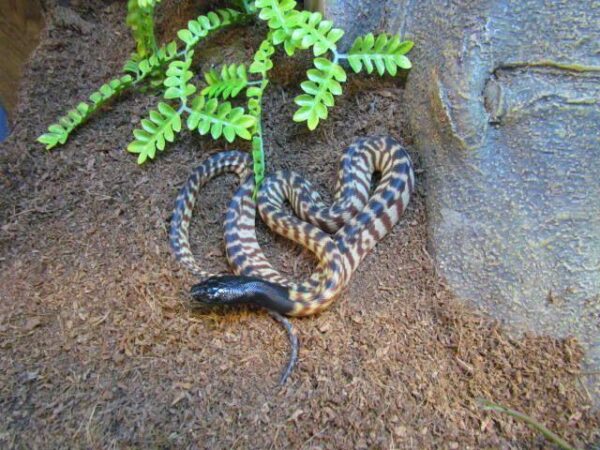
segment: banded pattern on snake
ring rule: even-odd
[[[251,172],[252,162],[250,155],[237,151],[222,152],[212,156],[194,170],[178,195],[170,226],[170,243],[177,259],[197,276],[206,280],[192,287],[192,297],[206,304],[254,304],[265,308],[287,329],[291,339],[295,338],[290,324],[280,315],[305,316],[323,310],[339,295],[364,257],[396,224],[407,205],[415,183],[411,160],[404,148],[394,138],[384,136],[359,139],[345,150],[341,158],[336,184],[334,200],[331,206],[326,206],[308,180],[291,171],[280,171],[265,178],[258,192],[257,201],[253,200],[254,180]],[[189,241],[189,226],[199,189],[213,177],[226,172],[237,173],[242,181],[228,206],[225,218],[225,242],[227,258],[236,276],[217,276],[201,269],[193,256]],[[255,227],[257,209],[264,222],[275,232],[292,240],[313,252],[319,262],[315,271],[308,280],[298,283],[288,280],[269,263],[258,242]],[[381,173],[381,180],[370,195],[372,178],[375,172]],[[291,361],[281,381],[285,381],[295,361]],[[285,209],[287,201],[296,215]]]

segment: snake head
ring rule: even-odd
[[[190,291],[191,296],[193,300],[202,304],[206,305],[229,304],[234,302],[239,298],[239,294],[235,288],[235,277],[229,276],[214,276],[216,277],[211,277],[200,283],[193,285]]]
[[[196,304],[210,306],[248,304],[266,308],[266,309],[284,314],[288,314],[294,309],[295,305],[289,298],[288,291],[286,287],[251,276],[226,275],[209,278],[191,287],[191,295]]]

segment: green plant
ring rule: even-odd
[[[139,164],[155,158],[157,150],[164,150],[167,142],[173,142],[184,126],[189,130],[217,139],[222,137],[231,143],[237,138],[251,140],[256,186],[260,185],[265,173],[262,125],[262,98],[270,81],[268,75],[273,66],[273,57],[276,47],[281,46],[289,57],[301,50],[311,50],[314,56],[313,67],[307,71],[307,80],[301,83],[302,93],[293,100],[299,106],[292,119],[297,122],[305,122],[310,130],[314,130],[321,120],[327,119],[329,109],[335,105],[335,96],[341,95],[348,75],[342,64],[346,62],[355,73],[361,72],[396,75],[398,68],[407,69],[412,66],[405,55],[412,47],[412,41],[402,41],[396,36],[368,34],[356,39],[348,53],[339,53],[337,43],[345,32],[316,12],[298,11],[295,0],[239,0],[235,2],[238,9],[223,9],[208,13],[188,22],[187,27],[177,32],[178,40],[160,46],[156,43],[153,20],[154,7],[161,0],[128,0],[127,23],[130,27],[136,44],[136,52],[124,66],[125,75],[110,81],[89,97],[89,101],[80,103],[48,128],[48,132],[37,139],[49,149],[65,143],[72,132],[106,103],[125,90],[149,81],[151,86],[163,86],[163,99],[133,133],[134,139],[126,148],[137,155]],[[243,61],[224,65],[218,70],[211,70],[204,74],[204,86],[199,90],[195,83],[194,60],[194,48],[204,39],[225,27],[246,22],[256,16],[267,23],[268,31],[249,65]],[[245,92],[246,104],[240,107],[238,97]]]
[[[154,33],[154,24],[153,20],[154,6],[153,2],[149,3],[144,1],[134,0],[128,0],[126,23],[130,27],[132,35],[136,43],[137,57],[144,58],[157,51],[156,39]]]

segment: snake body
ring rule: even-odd
[[[210,157],[193,171],[178,195],[170,226],[170,245],[177,259],[203,281],[192,288],[193,298],[207,304],[230,304],[247,303],[262,306],[276,315],[305,316],[323,310],[339,295],[364,257],[395,225],[406,208],[415,183],[411,160],[404,148],[394,138],[384,136],[359,139],[347,148],[341,156],[333,204],[326,206],[309,181],[293,171],[280,171],[266,177],[261,186],[256,201],[253,197],[254,185],[251,156],[246,153],[235,151],[222,152]],[[242,182],[228,205],[224,223],[226,255],[235,275],[215,275],[202,270],[193,256],[189,241],[189,228],[193,210],[200,188],[215,176],[231,172],[238,174]],[[319,264],[308,280],[297,283],[287,279],[269,263],[257,240],[255,225],[257,209],[263,220],[271,230],[305,247],[315,254]],[[377,171],[382,175],[375,189],[371,192],[372,177]],[[287,202],[295,214],[285,208]]]

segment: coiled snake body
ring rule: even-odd
[[[292,357],[281,379],[283,383],[294,366],[297,355],[297,339],[288,321],[280,315],[303,316],[313,314],[327,307],[348,283],[352,274],[366,255],[394,226],[405,209],[414,188],[414,175],[411,161],[405,149],[392,137],[371,137],[358,140],[347,148],[341,158],[332,206],[326,206],[309,181],[292,171],[280,171],[265,178],[259,190],[256,202],[253,198],[254,180],[251,172],[252,162],[250,155],[236,151],[223,152],[212,156],[194,170],[178,195],[170,226],[170,243],[177,259],[199,277],[206,280],[192,287],[192,298],[206,304],[253,304],[266,308],[287,330],[292,341]],[[225,241],[227,258],[235,274],[222,276],[210,274],[199,267],[191,251],[189,240],[189,227],[193,209],[199,189],[213,177],[226,172],[238,173],[242,181],[228,206],[225,219]],[[258,244],[255,228],[255,217],[257,208],[264,222],[275,232],[292,240],[313,252],[319,261],[317,268],[308,280],[298,283],[288,280],[270,264]],[[370,194],[372,177],[375,172],[381,173],[381,179],[374,191]],[[287,201],[296,215],[285,209]]]

